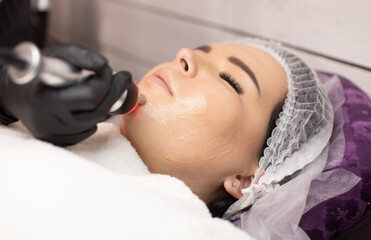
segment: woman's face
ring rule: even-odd
[[[178,52],[174,60],[157,66],[148,72],[141,80],[139,84],[140,91],[146,96],[147,102],[132,113],[120,116],[120,130],[131,142],[151,172],[166,174],[176,177],[185,182],[193,192],[206,202],[210,201],[220,190],[223,184],[227,189],[232,180],[239,185],[235,188],[240,190],[249,184],[249,180],[258,166],[258,162],[264,142],[268,124],[274,106],[285,98],[287,87],[286,73],[279,63],[270,55],[258,49],[244,45],[232,44],[223,44],[200,47],[194,50],[182,49]],[[241,197],[236,192],[235,197]]]

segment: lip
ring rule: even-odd
[[[147,81],[148,81],[155,84],[164,89],[171,95],[173,95],[173,91],[171,83],[170,76],[169,72],[164,68],[163,68],[156,71],[151,75],[147,77]]]

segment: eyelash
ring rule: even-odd
[[[236,79],[235,79],[230,75],[228,73],[222,72],[223,73],[219,73],[219,76],[224,80],[228,82],[235,90],[238,94],[242,94],[243,92],[243,90],[241,86]]]

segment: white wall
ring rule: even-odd
[[[176,51],[182,47],[192,48],[202,44],[221,41],[231,38],[251,35],[279,40],[288,45],[299,49],[298,54],[302,55],[313,67],[342,74],[354,82],[363,89],[371,96],[371,0],[358,0],[354,1],[344,0],[288,0],[284,1],[270,0],[189,0],[185,1],[163,0],[52,0],[52,5],[50,33],[51,38],[59,42],[77,41],[101,52],[108,57],[115,70],[127,69],[131,71],[137,81],[150,68],[158,63],[171,60],[175,57]]]

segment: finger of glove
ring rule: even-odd
[[[101,122],[105,120],[109,114],[109,111],[113,104],[118,100],[125,90],[129,88],[131,81],[131,73],[124,71],[118,73],[113,77],[112,84],[111,88],[109,92],[98,108],[93,111],[89,112],[83,112],[74,114],[75,117],[79,122],[92,124]]]
[[[131,74],[127,72],[118,72],[112,79],[112,86],[109,93],[107,94],[105,99],[97,106],[93,110],[89,111],[81,111],[81,107],[76,112],[70,111],[66,112],[62,109],[57,109],[55,115],[58,116],[59,120],[63,125],[68,126],[69,131],[76,131],[76,129],[80,129],[89,127],[94,125],[105,120],[108,116],[108,112],[111,105],[113,105],[112,101],[113,102],[119,98],[124,90],[125,90],[129,87],[131,79]],[[71,103],[73,104],[73,100]],[[102,106],[106,106],[105,108]]]
[[[86,48],[79,44],[75,43],[71,43],[69,44],[59,45],[44,49],[43,54],[47,56],[59,58],[64,60],[76,67],[82,69],[86,69],[94,71],[99,72],[106,66],[108,62],[106,58],[99,54]]]
[[[55,136],[64,135],[73,135],[78,133],[87,131],[97,124],[84,124],[76,125],[75,123],[76,121],[71,112],[67,111],[62,112],[61,109],[57,114],[53,114],[52,116],[42,118],[37,120],[38,128],[33,129],[39,131],[31,131],[34,136],[48,136],[57,135]]]
[[[80,111],[90,111],[97,108],[103,100],[110,90],[112,79],[112,71],[110,67],[106,67],[102,74],[103,75],[96,75],[84,82],[61,90],[53,90],[57,94],[59,99],[69,110],[73,112]]]
[[[55,145],[62,146],[66,146],[73,145],[89,137],[95,133],[97,129],[97,126],[93,126],[93,127],[89,129],[78,133],[66,135],[54,135],[46,137],[38,138],[40,139],[51,143]]]

